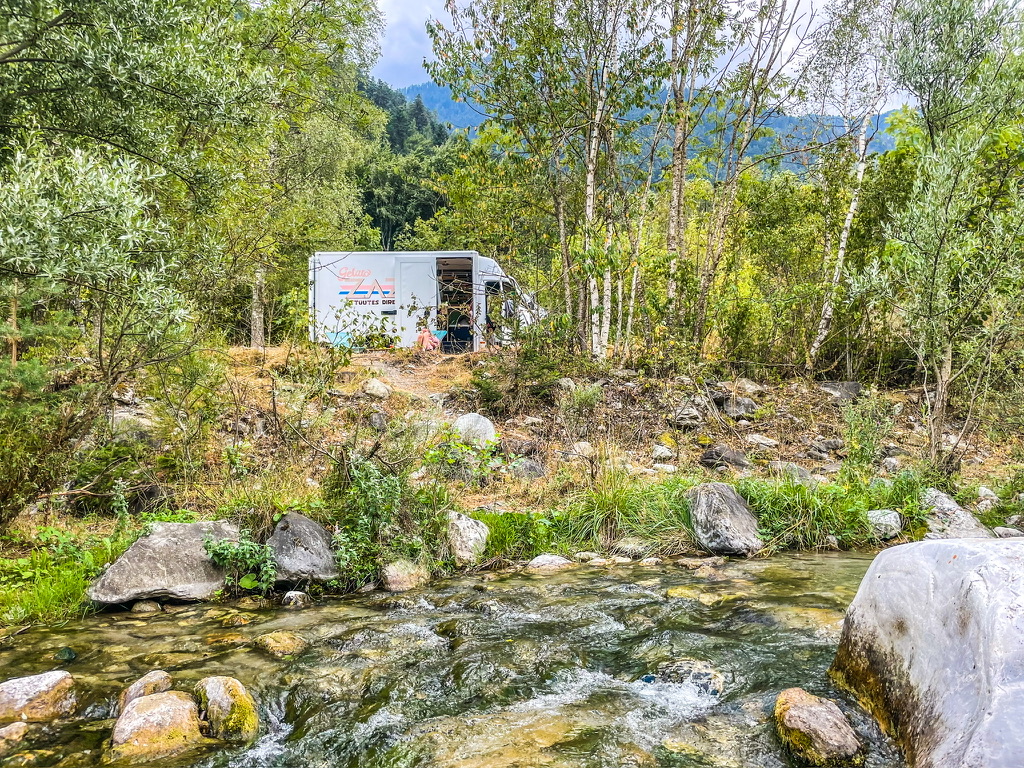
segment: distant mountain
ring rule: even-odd
[[[450,123],[454,128],[476,128],[487,118],[483,108],[473,102],[455,101],[449,88],[430,82],[405,87],[398,90],[410,100],[420,96],[425,106],[436,114],[441,123]],[[816,126],[819,130],[823,124],[836,133],[842,129],[839,117],[810,115],[805,117],[778,116],[767,119],[766,126],[780,136],[810,134]],[[882,153],[894,148],[894,138],[884,131],[892,111],[875,116],[874,136],[870,144],[871,151]],[[773,139],[760,139],[754,143],[754,155],[771,151]],[[711,125],[706,125],[695,132],[697,139],[707,134]]]

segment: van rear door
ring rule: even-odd
[[[436,256],[401,256],[396,258],[397,297],[396,316],[397,333],[399,340],[398,346],[407,348],[415,345],[419,329],[424,322],[433,330],[436,319],[436,309],[438,305],[438,289]]]

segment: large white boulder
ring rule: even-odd
[[[745,500],[730,485],[723,483],[704,483],[693,487],[686,494],[690,504],[690,514],[696,540],[701,547],[715,554],[754,555],[763,548],[763,543],[758,534],[757,522]]]
[[[953,539],[909,543],[880,552],[870,567],[846,616],[841,643],[831,671],[838,683],[855,693],[903,747],[913,768],[1017,768],[1024,753],[1024,630],[1024,540]]]
[[[224,521],[188,523],[155,523],[148,534],[141,537],[90,586],[87,593],[92,601],[108,604],[123,604],[146,598],[163,597],[175,600],[202,600],[210,598],[225,586],[225,575],[222,569],[215,565],[205,550],[204,542],[208,539],[237,541],[240,532],[236,525]]]
[[[487,418],[477,413],[467,413],[457,418],[451,425],[452,432],[463,444],[477,448],[484,448],[497,443],[497,431],[495,425]]]

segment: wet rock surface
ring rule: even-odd
[[[833,701],[813,695],[800,688],[791,688],[780,692],[775,704],[774,714],[780,738],[790,751],[803,763],[813,766],[841,766],[856,765],[864,761],[860,751],[860,743],[854,730],[840,709]]]
[[[60,670],[8,680],[0,684],[0,723],[17,720],[31,722],[46,722],[69,716],[74,712],[76,705],[75,681],[68,672]]]
[[[191,523],[155,523],[148,534],[141,537],[90,586],[87,592],[89,599],[99,603],[112,604],[126,604],[138,600],[160,597],[176,600],[204,600],[210,598],[225,585],[224,572],[211,561],[203,545],[207,538],[238,541],[239,530],[234,524],[222,521]]]
[[[57,647],[72,646],[80,653],[74,669],[81,702],[75,718],[31,729],[15,749],[31,753],[38,768],[100,767],[113,726],[108,702],[156,666],[173,676],[173,693],[195,691],[197,682],[209,677],[234,677],[255,700],[261,728],[253,743],[202,739],[175,756],[153,764],[168,768],[291,768],[295,766],[478,768],[681,768],[786,768],[791,765],[776,736],[770,709],[779,690],[800,685],[823,697],[838,698],[825,675],[838,641],[834,630],[871,559],[862,555],[838,554],[750,559],[693,558],[694,569],[678,566],[673,558],[655,567],[640,564],[459,575],[401,595],[378,592],[323,599],[303,610],[290,610],[253,600],[207,605],[168,605],[166,611],[143,618],[127,612],[103,613],[62,627],[29,629],[0,646],[0,662],[12,678],[46,670]],[[852,721],[865,742],[868,767],[903,768],[898,755],[866,717]],[[271,656],[254,640],[273,633],[289,633],[309,643],[303,652]],[[666,598],[667,590],[688,589],[689,598]],[[695,575],[705,564],[717,574],[713,580]],[[698,666],[679,667],[680,662],[707,664],[707,677]],[[725,681],[718,696],[715,672]]]
[[[209,736],[227,741],[247,743],[253,741],[259,733],[259,719],[256,702],[240,681],[235,678],[226,676],[211,676],[198,681],[195,690],[201,711],[209,726]]]
[[[946,768],[950,766],[983,766],[990,768],[1018,766],[1024,750],[1024,732],[1019,728],[1024,706],[1024,540],[957,539],[906,544],[883,551],[876,557],[847,613],[842,639],[833,667],[835,679],[868,704],[898,737],[917,768]]]
[[[204,741],[200,728],[199,714],[196,703],[189,694],[179,691],[167,691],[137,698],[130,702],[115,724],[111,738],[110,758],[115,761],[124,760],[133,763],[149,762],[183,753],[201,745]]]

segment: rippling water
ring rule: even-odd
[[[790,764],[774,736],[770,715],[777,691],[794,685],[838,699],[866,743],[870,768],[904,766],[897,753],[866,716],[831,689],[825,673],[834,653],[842,618],[871,557],[848,554],[785,556],[726,564],[711,581],[677,566],[596,568],[583,566],[545,576],[514,573],[459,576],[401,596],[375,593],[330,600],[317,607],[295,611],[220,605],[178,607],[159,615],[103,614],[58,629],[32,630],[7,640],[0,653],[6,678],[65,667],[78,679],[87,718],[59,728],[35,730],[25,749],[37,751],[33,765],[98,766],[111,726],[109,705],[123,686],[156,667],[169,671],[182,690],[208,674],[232,675],[246,683],[261,705],[264,734],[254,745],[211,750],[149,765],[221,767],[370,768],[626,768],[781,768]],[[679,682],[658,674],[660,664],[685,659],[707,662],[725,678],[720,696],[688,680]],[[304,636],[313,646],[295,660],[274,660],[249,644],[259,634],[284,629]],[[78,659],[62,666],[52,656],[63,645],[76,650]]]

